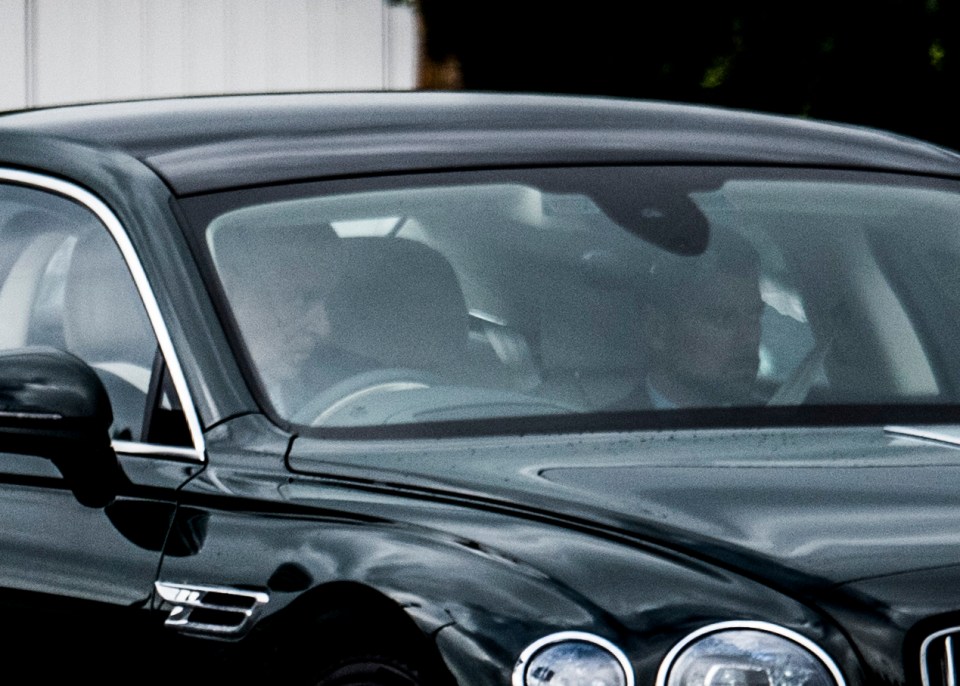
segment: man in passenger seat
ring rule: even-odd
[[[611,408],[616,410],[709,407],[765,404],[755,384],[759,366],[760,324],[763,305],[759,288],[759,257],[747,240],[728,234],[724,236],[715,234],[708,250],[700,256],[662,255],[651,268],[649,284],[640,307],[643,352],[647,368],[646,375],[628,396]]]

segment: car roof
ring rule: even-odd
[[[906,171],[954,176],[960,174],[960,155],[931,144],[874,129],[710,107],[599,97],[420,91],[414,92],[270,94],[183,98],[70,106],[0,114],[0,131],[18,131],[103,149],[120,150],[152,167],[177,194],[188,194],[267,183],[381,172],[542,164],[678,163],[790,165]]]

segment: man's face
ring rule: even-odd
[[[749,403],[759,365],[760,319],[763,306],[756,273],[735,273],[720,270],[696,288],[692,288],[674,307],[672,313],[663,313],[657,354],[661,375],[672,376],[674,400],[681,404],[704,404]]]
[[[330,335],[330,324],[322,301],[295,293],[278,292],[274,289],[267,288],[262,292],[245,298],[235,297],[233,305],[244,338],[254,362],[264,377],[271,382],[284,382],[298,377],[302,373],[316,345]]]

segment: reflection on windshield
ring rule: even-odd
[[[220,213],[206,229],[206,244],[237,330],[270,404],[279,416],[292,423],[323,427],[366,427],[509,418],[597,416],[626,412],[785,406],[954,404],[956,323],[944,317],[960,298],[926,258],[930,254],[960,254],[956,232],[957,196],[952,190],[917,187],[862,175],[806,171],[767,177],[763,170],[671,169],[585,169],[468,173],[386,179],[345,190],[334,183],[309,186],[300,197],[253,200]],[[637,189],[618,198],[612,189]]]

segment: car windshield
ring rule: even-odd
[[[892,174],[762,168],[608,166],[384,176],[230,192],[190,199],[184,205],[202,231],[198,239],[226,320],[266,407],[279,419],[293,425],[336,428],[485,426],[524,431],[542,421],[553,430],[648,417],[702,417],[713,411],[741,425],[772,417],[855,417],[855,408],[883,408],[889,417],[918,417],[917,408],[953,412],[960,380],[960,185],[952,181]]]

